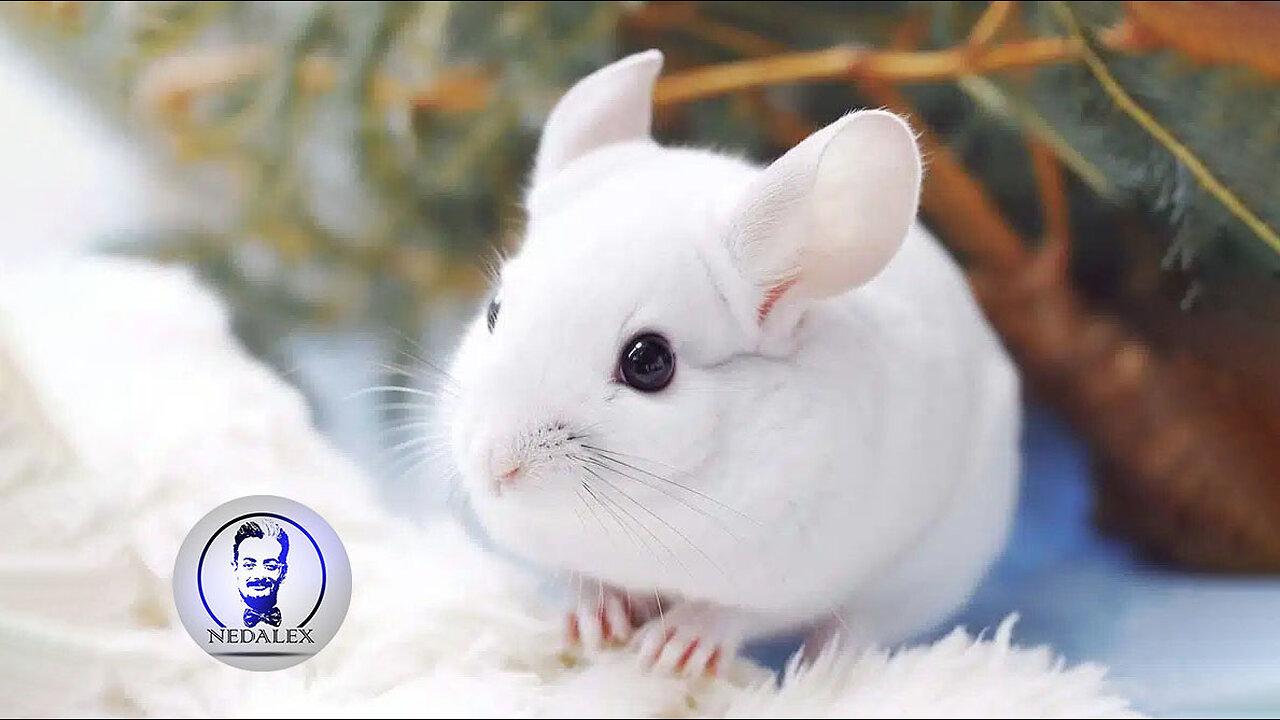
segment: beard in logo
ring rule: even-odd
[[[271,519],[247,521],[238,529],[233,546],[233,568],[240,596],[245,604],[244,623],[246,627],[254,627],[260,622],[277,628],[281,621],[280,611],[276,605],[279,588],[287,574],[288,535],[280,525]]]

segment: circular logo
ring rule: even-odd
[[[178,614],[187,632],[200,647],[222,662],[243,669],[259,671],[278,670],[298,664],[321,650],[335,635],[347,612],[351,591],[350,563],[341,542],[329,524],[308,507],[283,497],[261,495],[240,498],[217,507],[197,523],[180,547],[173,575],[173,591]]]

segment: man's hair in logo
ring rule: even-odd
[[[275,519],[263,518],[265,519],[247,521],[239,527],[235,536],[233,546],[234,561],[238,562],[239,556],[239,546],[244,539],[250,537],[262,539],[268,537],[276,538],[282,547],[279,559],[282,563],[286,560],[289,548],[289,538],[282,526]]]

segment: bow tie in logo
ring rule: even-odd
[[[274,627],[278,627],[281,623],[281,612],[278,607],[273,607],[268,611],[260,613],[250,608],[246,608],[244,612],[243,618],[245,626],[249,628],[256,626],[259,622],[263,622]]]

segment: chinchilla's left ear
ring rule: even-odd
[[[648,50],[619,60],[595,72],[576,83],[554,107],[545,124],[537,153],[531,186],[537,186],[578,158],[596,149],[618,143],[650,138],[654,84],[662,66],[664,56],[657,50]]]
[[[757,315],[765,334],[789,332],[811,302],[838,294],[869,281],[888,264],[900,247],[916,214],[923,170],[914,134],[904,120],[884,110],[853,112],[814,133],[761,172],[739,200],[729,241],[730,251],[740,272],[758,291]]]

